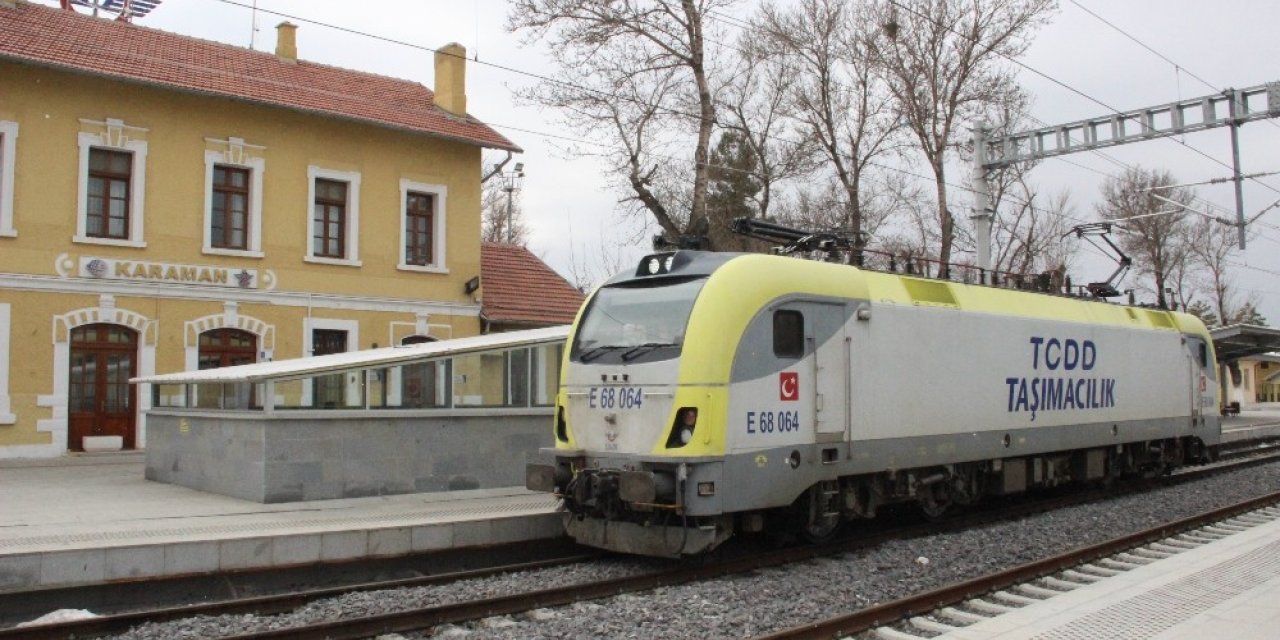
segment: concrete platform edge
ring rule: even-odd
[[[106,547],[0,555],[0,593],[107,583],[157,577],[177,577],[225,571],[279,568],[323,562],[361,559],[547,539],[563,535],[560,513],[542,513],[484,519],[337,531],[283,532],[279,534]]]

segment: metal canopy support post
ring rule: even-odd
[[[974,212],[971,217],[976,237],[978,266],[981,270],[981,284],[986,284],[987,274],[992,270],[991,241],[992,216],[989,201],[989,186],[987,178],[986,155],[986,134],[987,126],[985,122],[978,122],[974,132],[974,163],[972,180],[974,193]]]

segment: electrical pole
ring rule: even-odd
[[[1243,179],[1241,173],[1238,135],[1240,110],[1244,108],[1242,97],[1234,90],[1230,89],[1226,92],[1230,97],[1230,128],[1233,163],[1233,174],[1239,248],[1243,251],[1246,247],[1246,234],[1242,188]]]
[[[972,180],[974,195],[974,212],[971,218],[973,222],[976,236],[978,265],[981,270],[980,284],[985,284],[992,268],[991,257],[991,233],[992,217],[989,201],[989,184],[987,178],[985,145],[987,126],[986,121],[979,121],[974,132],[974,163]]]

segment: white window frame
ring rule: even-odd
[[[446,260],[446,233],[447,189],[445,185],[422,183],[406,179],[400,179],[400,220],[399,251],[398,270],[445,274],[449,273]],[[407,220],[407,199],[410,192],[432,194],[435,198],[436,209],[434,213],[432,235],[434,261],[429,265],[413,265],[407,263],[406,246]]]
[[[107,143],[101,134],[81,132],[78,136],[80,152],[78,172],[77,229],[72,241],[77,243],[145,248],[144,233],[145,172],[148,143],[140,140],[125,139],[118,147]],[[90,151],[95,148],[130,152],[132,156],[130,186],[129,239],[100,238],[87,236],[87,193]]]
[[[262,258],[262,206],[265,159],[258,157],[247,157],[238,162],[230,161],[228,154],[222,151],[205,150],[204,210],[203,253],[210,255],[220,255],[240,257]],[[247,230],[248,236],[247,249],[243,250],[214,247],[212,243],[212,198],[214,169],[216,165],[221,165],[250,170],[250,193]]]
[[[311,165],[308,168],[308,188],[306,216],[307,224],[307,231],[305,239],[306,253],[303,261],[311,263],[361,267],[358,253],[359,245],[359,198],[361,174],[357,172],[334,170]],[[314,255],[313,239],[315,235],[314,222],[315,186],[317,178],[344,182],[348,184],[347,207],[344,234],[345,243],[344,252],[346,258],[338,259]]]
[[[0,121],[0,237],[16,237],[17,233],[13,222],[14,182],[16,155],[16,143],[19,132],[19,126],[17,122],[9,121]]]

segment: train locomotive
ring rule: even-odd
[[[981,498],[1072,482],[1102,482],[1128,474],[1154,474],[1209,458],[1221,435],[1213,345],[1205,326],[1193,316],[1170,311],[945,281],[769,255],[676,251],[645,256],[634,270],[613,277],[591,295],[571,330],[556,401],[553,442],[526,469],[527,487],[563,496],[566,533],[582,544],[621,552],[670,557],[706,553],[738,532],[781,531],[813,541],[829,538],[844,521],[873,517],[883,505],[912,502],[932,518]]]

